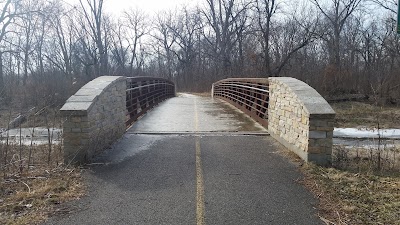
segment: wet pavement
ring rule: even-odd
[[[229,224],[322,224],[316,215],[316,201],[310,193],[296,181],[302,177],[295,166],[276,153],[281,146],[266,134],[264,129],[250,119],[218,100],[191,95],[183,94],[178,97],[167,100],[148,113],[131,127],[125,135],[108,151],[96,160],[97,166],[92,166],[85,174],[88,184],[88,195],[82,199],[66,206],[73,210],[70,214],[50,219],[47,224]]]
[[[135,123],[128,131],[128,133],[166,133],[215,132],[267,132],[266,129],[246,116],[244,116],[236,110],[219,100],[215,99],[187,94],[180,94],[177,98],[170,99],[146,114],[146,115]]]

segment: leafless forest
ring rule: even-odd
[[[146,76],[164,77],[175,81],[179,91],[208,91],[212,82],[229,77],[254,77],[289,76],[303,80],[315,88],[325,96],[356,94],[376,98],[385,103],[400,103],[400,40],[396,32],[397,0],[306,0],[300,1],[278,0],[202,0],[197,7],[181,7],[175,10],[148,15],[137,9],[129,9],[117,16],[105,13],[102,0],[81,0],[74,6],[60,0],[0,0],[0,101],[3,106],[17,102],[23,105],[34,105],[40,102],[52,105],[60,105],[83,84],[101,75]]]

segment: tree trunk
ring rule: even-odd
[[[4,53],[0,52],[0,98],[5,96],[4,82],[3,67],[3,60],[2,58],[3,54]]]

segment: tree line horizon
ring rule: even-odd
[[[359,94],[376,97],[386,103],[400,103],[400,43],[397,31],[397,0],[310,0],[298,1],[276,0],[202,0],[198,6],[192,7],[182,6],[175,10],[159,12],[151,16],[136,8],[130,8],[118,15],[104,13],[103,0],[81,0],[73,7],[61,0],[0,0],[0,104],[7,105],[17,102],[22,105],[32,105],[42,102],[59,105],[83,85],[94,78],[105,75],[128,76],[150,76],[167,78],[175,82],[179,91],[198,92],[209,91],[213,82],[230,77],[258,77],[285,76],[297,78],[307,83],[325,96]]]

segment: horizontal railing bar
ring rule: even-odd
[[[167,79],[159,77],[150,77],[144,76],[141,76],[137,77],[127,77],[128,80],[135,80],[142,81],[157,80],[163,81],[171,83],[173,83],[173,82]]]
[[[264,102],[267,101],[262,99],[261,99],[255,96],[250,95],[245,93],[234,90],[227,90],[227,91],[216,89],[218,90],[214,90],[214,93],[218,93],[219,92],[224,93],[226,92],[231,93],[235,93],[235,95],[240,96],[240,95],[244,95],[250,98],[254,98],[258,100],[260,100]],[[258,95],[260,95],[260,93],[254,92],[252,92]],[[262,95],[265,96],[269,96],[267,95]]]
[[[243,105],[255,110],[256,111],[261,114],[263,114],[267,115],[268,111],[264,112],[260,111],[259,109],[255,108],[252,106],[245,103],[245,102],[238,99],[228,98],[224,96],[220,96],[228,99],[229,99],[233,101],[235,101],[243,104],[242,107]],[[263,109],[268,110],[266,109],[268,108],[262,107]],[[250,111],[252,111],[251,109]]]
[[[269,88],[269,85],[258,83],[252,83],[244,82],[246,83],[241,82],[229,81],[230,82],[223,83],[219,83],[213,84],[216,86],[224,84],[235,84],[248,85],[254,87],[263,87],[267,89]]]
[[[143,88],[154,86],[159,86],[157,85],[164,86],[168,86],[166,85],[170,86],[174,86],[173,84],[163,83],[153,83],[155,84],[150,84],[136,87],[127,89],[127,91],[131,91]]]
[[[259,100],[264,102],[266,101],[268,101],[263,99],[258,97],[259,96],[250,95],[252,94],[264,96],[264,97],[268,97],[269,96],[267,93],[267,95],[255,92],[253,92],[250,94],[246,94],[248,93],[241,92],[237,90],[214,90],[214,93],[220,93],[218,92],[224,93],[228,93],[232,94],[236,96],[241,96],[239,97],[245,96],[249,98],[254,98],[255,100]]]
[[[135,100],[133,99],[137,99],[140,104],[142,101],[146,101],[150,99],[151,98],[152,98],[157,95],[161,95],[163,94],[163,90],[155,90],[155,91],[147,93],[145,97],[144,98],[140,100],[139,98],[144,96],[138,96],[134,98],[127,100],[127,104],[130,101]]]
[[[268,78],[226,78],[228,79],[221,80],[216,82],[215,84],[221,83],[232,82],[245,82],[256,83],[269,84]]]
[[[213,84],[213,95],[219,98],[224,99],[244,112],[259,122],[264,126],[268,126],[268,116],[269,94],[269,84],[268,79],[262,78],[231,78],[218,81]]]
[[[157,89],[159,90],[155,90],[146,94],[145,97],[144,96],[137,96],[126,101],[128,104],[128,102],[133,100],[136,99],[139,101],[135,103],[133,104],[139,104],[137,103],[141,104],[143,101],[147,101],[151,98],[153,98],[158,95],[162,95],[164,91],[164,90]],[[144,97],[143,99],[139,100],[141,99],[138,99],[142,97]],[[168,94],[167,95],[168,97]]]
[[[154,92],[151,92],[151,95],[147,96],[140,100],[139,101],[139,97],[136,97],[129,100],[127,100],[127,104],[130,100],[131,101],[135,99],[137,99],[137,102],[133,104],[139,104],[137,103],[141,104],[143,101],[147,101],[151,98],[153,98],[158,95],[162,95],[163,93],[159,90],[158,90]]]
[[[262,109],[267,110],[268,108],[264,106],[257,103],[256,103],[252,105],[248,105],[250,104],[244,103],[246,102],[242,100],[229,97],[229,95],[227,98],[227,95],[222,94],[220,95],[216,95],[219,96],[224,97],[235,101],[239,101],[241,103],[246,106],[251,107],[258,111],[258,109],[253,107],[255,106],[254,105],[257,107],[257,106]],[[263,113],[265,112],[261,112],[259,113]]]
[[[270,92],[268,90],[256,88],[248,86],[243,85],[239,85],[225,84],[219,84],[216,86],[213,87],[215,88],[217,87],[218,89],[218,86],[227,86],[232,87],[230,86],[239,87],[246,88],[254,90],[256,90],[268,93]]]
[[[168,80],[163,78],[143,77],[127,77],[126,104],[127,112],[126,116],[127,118],[126,125],[128,126],[148,110],[161,102],[166,99],[175,95],[175,87],[174,83]]]

